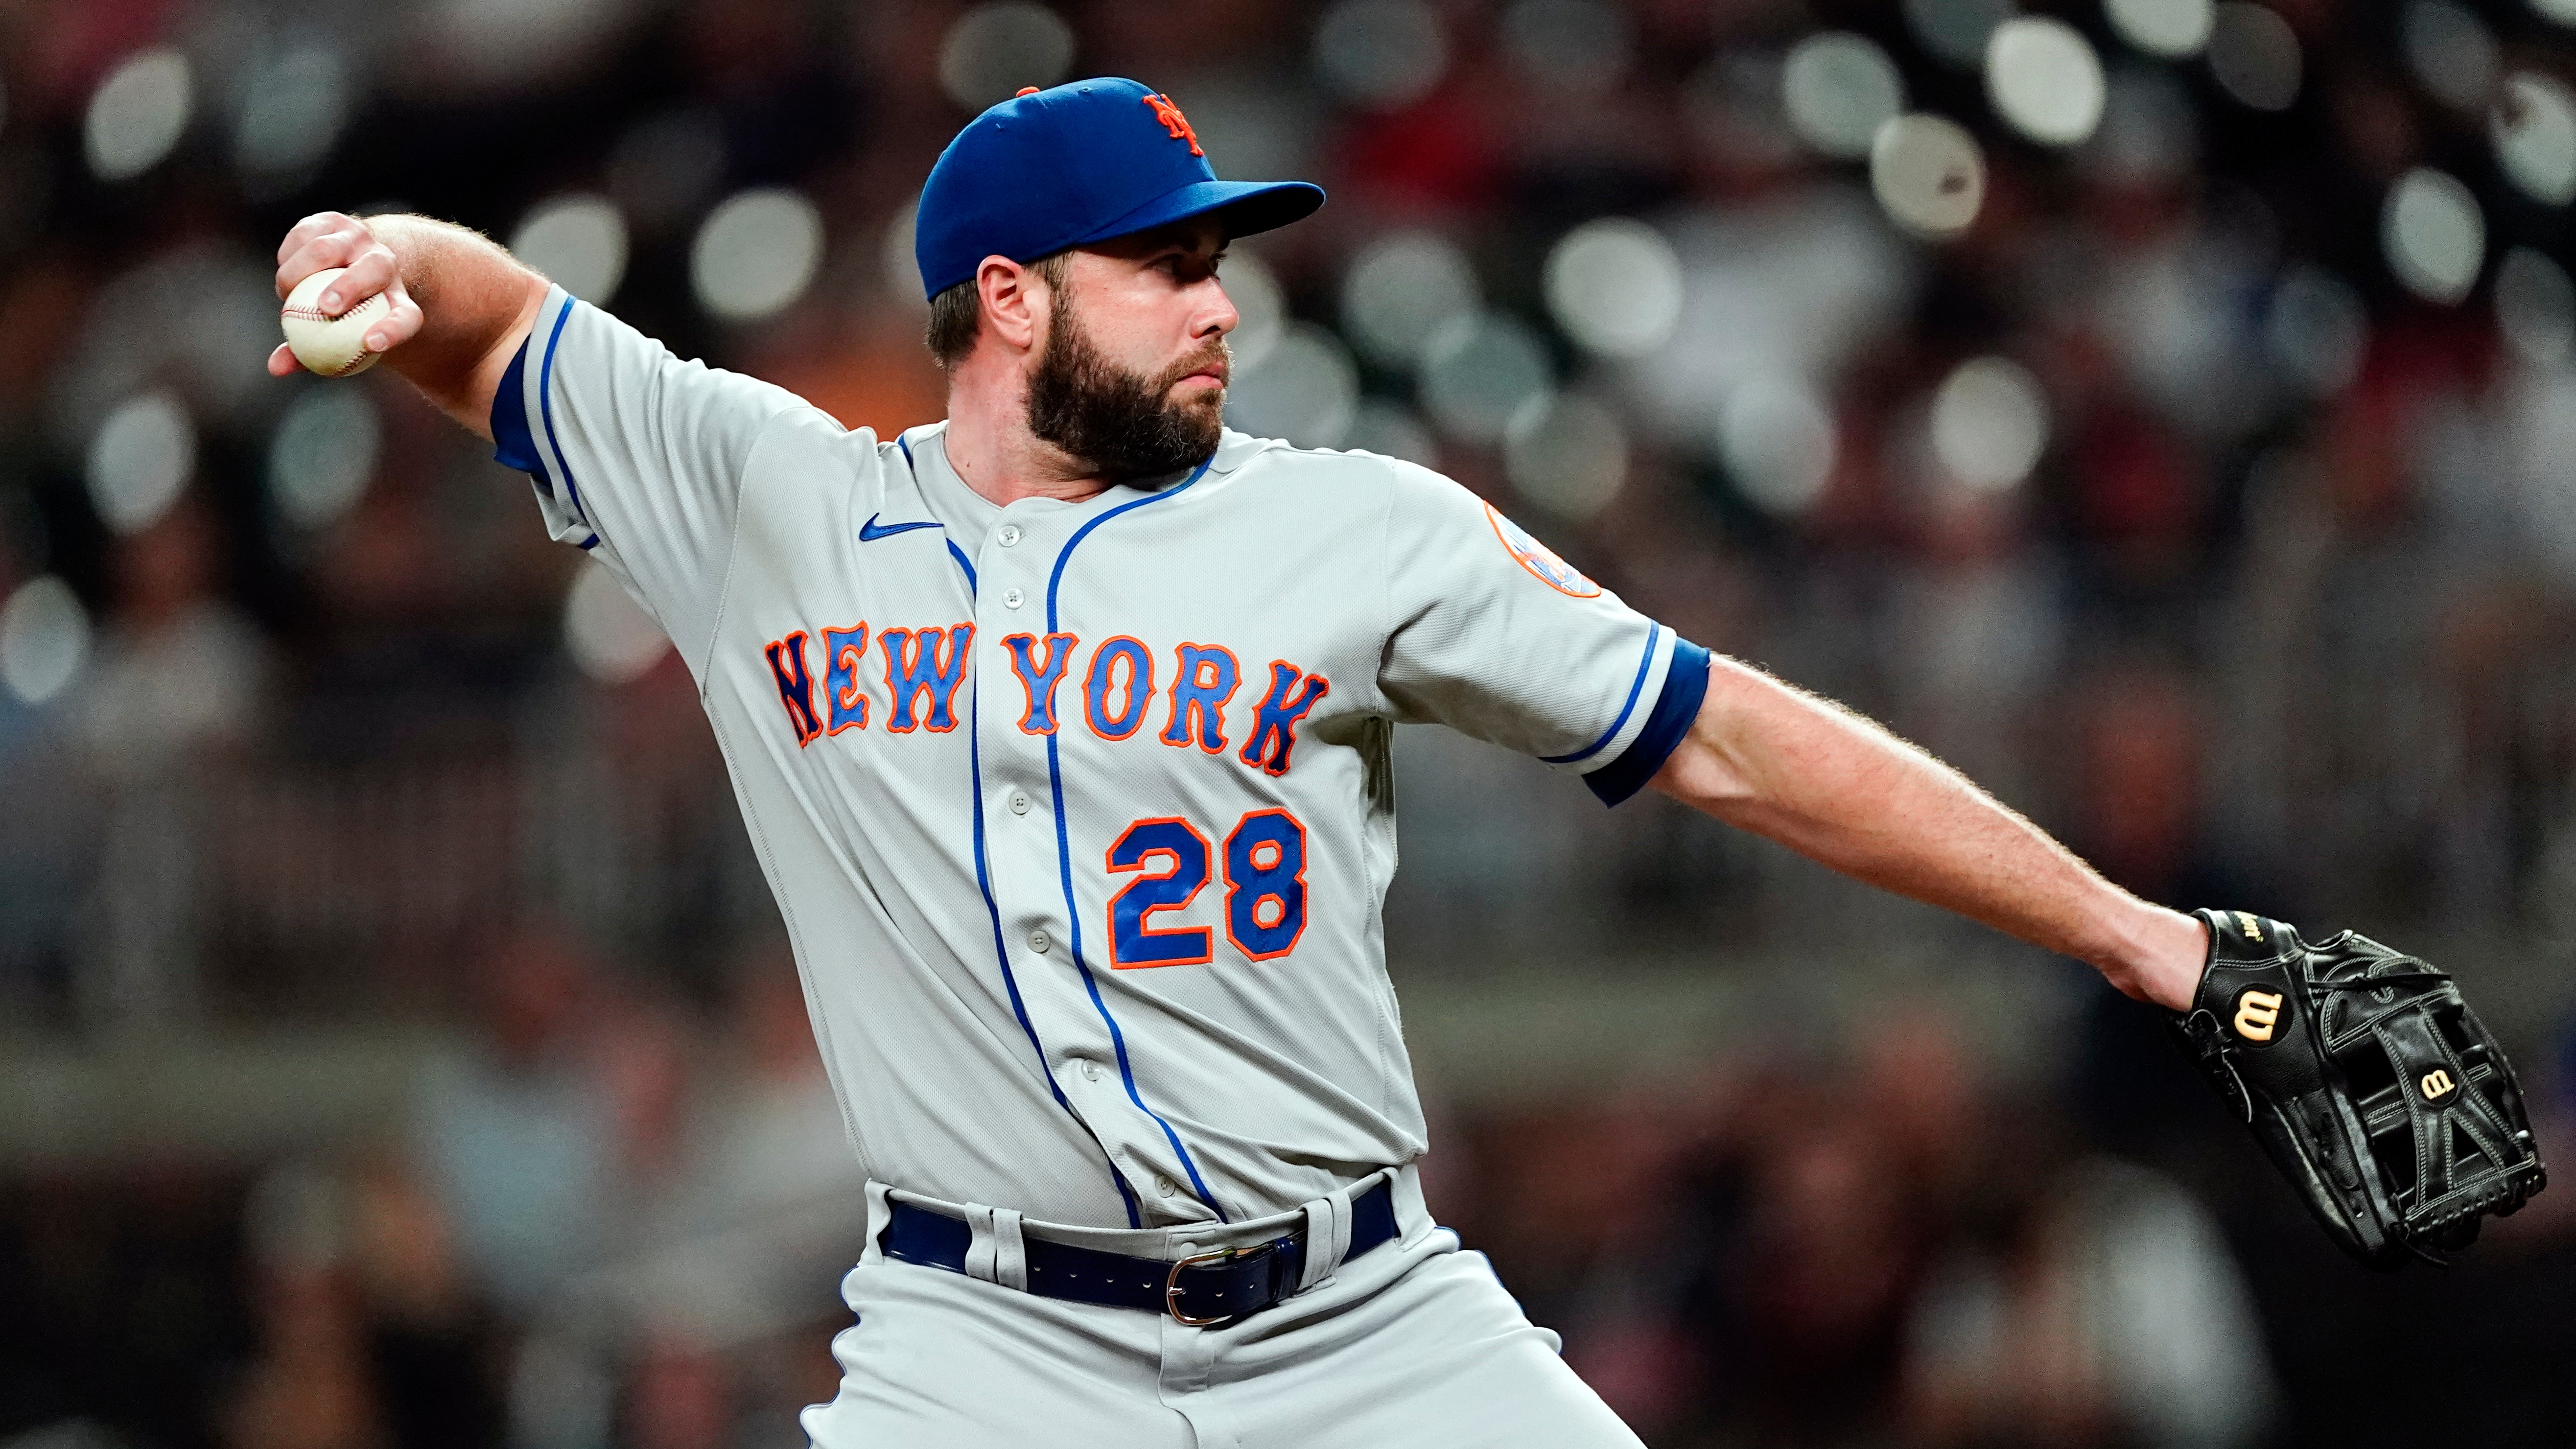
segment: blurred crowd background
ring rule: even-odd
[[[683,667],[602,572],[547,542],[525,486],[390,377],[269,379],[275,243],[307,211],[409,209],[474,225],[681,352],[764,376],[881,432],[941,415],[910,251],[910,205],[938,149],[982,105],[1077,74],[1133,74],[1173,96],[1224,176],[1319,180],[1323,213],[1234,249],[1238,427],[1439,466],[1685,635],[1848,701],[1954,761],[2146,896],[2369,930],[2452,968],[2524,1070],[2551,1162],[2576,1165],[2576,286],[2576,0],[1064,0],[0,0],[0,1443],[15,1449],[601,1449],[787,1445],[836,1376],[826,1347],[863,1211],[778,929]],[[2338,1258],[2140,1010],[2078,968],[1854,886],[1649,797],[1613,813],[1531,763],[1426,730],[1399,742],[1404,869],[1388,906],[1390,956],[1436,1121],[1430,1195],[1652,1445],[2576,1444],[2576,1188],[2562,1184],[2444,1273],[2373,1276]]]

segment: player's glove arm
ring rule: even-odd
[[[1652,782],[1664,793],[1859,880],[1960,913],[2041,947],[2087,961],[2127,995],[2178,1010],[2189,1002],[2200,978],[2208,940],[2199,921],[2139,899],[2109,882],[2048,835],[1932,756],[1852,712],[1732,660],[1713,658],[1701,713]]]
[[[389,311],[366,343],[458,423],[489,440],[491,403],[512,356],[527,334],[547,293],[547,281],[487,238],[466,228],[415,216],[389,215],[363,219],[326,211],[306,218],[288,233],[279,250],[276,286],[281,300],[304,278],[330,267],[347,268],[323,303],[327,310],[340,310],[380,291],[387,295]],[[297,367],[290,350],[280,346],[269,358],[270,372],[289,376]]]
[[[2109,884],[2051,838],[1938,761],[1848,711],[1722,658],[1713,662],[1702,712],[1654,781],[1664,792],[1857,878],[1973,917],[2035,944],[2089,961],[2125,992],[2168,1008],[2186,1051],[2244,1120],[2334,1242],[2359,1259],[2383,1267],[2467,1244],[2483,1215],[2512,1213],[2545,1182],[2512,1068],[2446,973],[2349,932],[2312,945],[2286,924],[2239,912],[2200,911],[2195,918],[2148,904]]]

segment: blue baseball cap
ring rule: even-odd
[[[1323,204],[1324,191],[1311,183],[1217,180],[1185,115],[1167,98],[1128,78],[1103,78],[1026,91],[983,112],[948,145],[924,185],[916,224],[915,251],[927,298],[973,277],[985,257],[998,254],[1021,262],[1204,214],[1217,213],[1229,236],[1251,235],[1304,218]]]

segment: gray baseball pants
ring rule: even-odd
[[[1376,1178],[1290,1213],[1221,1228],[1104,1230],[1025,1223],[1009,1212],[895,1194],[967,1219],[975,1228],[967,1275],[885,1259],[877,1246],[890,1189],[871,1184],[869,1248],[841,1285],[857,1321],[833,1340],[843,1377],[836,1399],[806,1409],[801,1421],[815,1449],[877,1449],[882,1446],[1000,1449],[1101,1445],[1111,1449],[1315,1449],[1427,1445],[1470,1449],[1640,1449],[1640,1442],[1558,1356],[1558,1335],[1530,1323],[1479,1252],[1462,1251],[1455,1233],[1432,1223],[1411,1167],[1393,1170],[1399,1238],[1345,1264],[1333,1250],[1313,1254],[1303,1290],[1268,1310],[1226,1327],[1188,1327],[1167,1315],[1041,1298],[1005,1284],[1025,1279],[1017,1258],[1024,1234],[1174,1261],[1193,1251],[1258,1244],[1303,1225],[1312,1244],[1348,1244],[1349,1200]]]

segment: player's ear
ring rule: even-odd
[[[985,257],[975,278],[984,322],[1004,342],[1017,351],[1031,350],[1039,341],[1039,319],[1048,304],[1045,279],[1034,269],[998,255]]]

